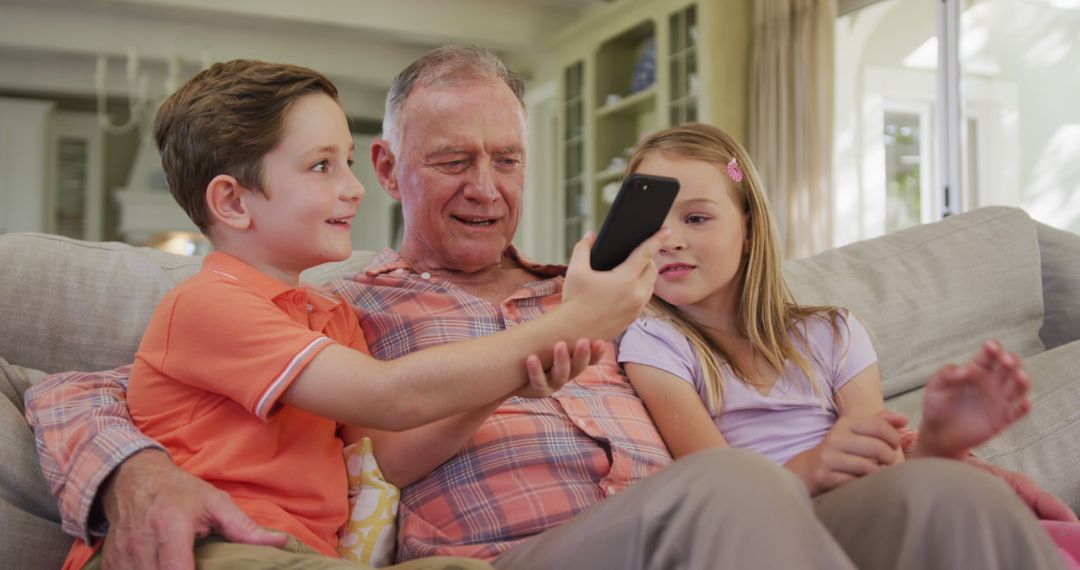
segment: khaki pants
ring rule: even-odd
[[[250,570],[273,569],[306,570],[371,570],[370,566],[344,560],[330,558],[308,547],[297,539],[290,537],[285,547],[281,548],[230,543],[217,536],[212,536],[197,541],[194,551],[197,570]],[[419,559],[385,568],[389,570],[490,570],[492,566],[479,560],[443,557]],[[85,566],[83,570],[100,570],[102,556],[100,552]]]
[[[926,459],[907,462],[849,484],[811,500],[802,483],[790,472],[759,456],[741,450],[723,449],[693,454],[581,514],[569,522],[517,545],[494,561],[495,568],[516,570],[586,568],[593,570],[790,568],[833,570],[854,569],[1036,569],[1065,567],[1057,551],[1030,511],[1010,489],[990,475],[955,461]]]

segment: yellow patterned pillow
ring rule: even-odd
[[[343,449],[348,473],[350,516],[346,523],[339,531],[338,551],[342,558],[378,567],[388,566],[392,561],[396,544],[396,519],[399,505],[400,493],[396,487],[384,479],[373,455],[371,439],[365,437]]]

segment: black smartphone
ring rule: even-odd
[[[660,229],[679,191],[679,181],[673,178],[639,174],[632,174],[625,178],[600,230],[591,252],[591,265],[594,270],[610,270],[622,263],[637,246]]]

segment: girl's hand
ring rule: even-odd
[[[576,341],[572,357],[565,342],[558,342],[554,347],[552,367],[544,371],[539,356],[531,355],[525,360],[529,376],[529,383],[513,395],[525,398],[544,398],[558,391],[568,382],[584,371],[586,367],[597,363],[603,354],[605,342],[601,340],[590,341],[583,338]]]
[[[884,410],[873,415],[860,417],[841,416],[817,446],[794,457],[785,466],[797,474],[805,483],[812,496],[831,490],[857,478],[874,473],[884,467],[894,464],[900,457],[899,443],[901,438],[898,430],[908,422],[905,416],[888,410]]]
[[[634,321],[651,296],[658,272],[654,259],[670,231],[665,228],[653,235],[635,249],[626,261],[610,271],[594,271],[590,265],[590,251],[595,238],[590,232],[575,245],[569,264],[563,291],[563,305],[572,305],[582,327],[582,334],[594,338],[609,339],[620,333]]]
[[[1022,369],[1022,360],[1019,355],[1006,351],[997,341],[987,341],[970,361],[960,366],[948,365],[939,370],[929,381],[924,392],[923,417],[916,449],[914,456],[934,456],[959,459],[965,458],[971,449],[987,441],[1023,417],[1032,407],[1027,395],[1031,382]]]

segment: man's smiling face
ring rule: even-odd
[[[525,115],[521,104],[507,85],[497,80],[476,80],[456,84],[418,87],[409,95],[401,110],[401,143],[394,170],[395,187],[389,190],[402,203],[406,225],[400,253],[414,265],[471,272],[497,264],[512,240],[519,220],[525,176]]]

